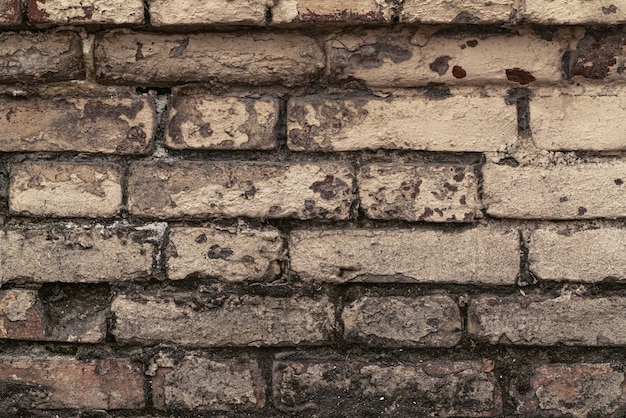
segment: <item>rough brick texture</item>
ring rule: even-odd
[[[482,283],[498,285],[513,285],[519,270],[519,240],[517,230],[494,230],[486,228],[474,228],[453,232],[421,229],[417,230],[385,229],[303,230],[292,232],[289,244],[292,271],[304,279],[340,283],[352,282],[461,283]]]
[[[360,23],[391,22],[394,10],[394,6],[392,2],[388,1],[366,0],[328,1],[312,0],[278,0],[272,8],[272,18],[271,23],[276,24],[301,23],[311,23],[315,24],[336,22],[347,23]]]
[[[621,0],[610,2],[589,1],[581,0],[553,0],[549,1],[537,0],[525,0],[523,8],[523,18],[527,21],[534,23],[553,25],[588,24],[618,24],[626,22],[626,4]]]
[[[430,413],[445,416],[492,417],[501,415],[502,401],[501,393],[493,373],[494,363],[486,358],[483,363],[473,362],[423,363],[419,364],[403,363],[392,365],[341,361],[335,362],[297,361],[273,363],[273,391],[274,401],[281,410],[301,412],[312,410],[326,415],[340,398],[342,410],[381,414],[390,411],[396,416],[419,415]]]
[[[15,25],[21,22],[21,17],[19,5],[19,0],[0,0],[0,27],[6,26]]]
[[[518,7],[518,2],[513,0],[499,0],[486,3],[481,1],[473,0],[462,0],[451,2],[443,0],[405,0],[402,4],[400,18],[400,22],[441,23],[466,24],[483,24],[504,23],[513,19]]]
[[[353,185],[354,173],[349,165],[330,163],[305,163],[299,164],[228,162],[186,162],[175,164],[137,164],[132,167],[128,187],[130,212],[136,215],[163,219],[187,217],[232,217],[243,216],[263,218],[330,219],[348,219],[351,214],[351,208],[355,195]]]
[[[7,152],[47,151],[54,152],[71,151],[97,153],[124,154],[138,154],[145,153],[150,145],[155,131],[155,120],[152,108],[145,98],[97,98],[59,99],[55,100],[36,98],[22,99],[0,98],[0,145],[0,151]]]
[[[144,5],[142,0],[109,0],[105,1],[99,0],[59,0],[55,1],[37,0],[28,0],[28,14],[31,22],[49,24],[71,24],[75,25],[88,24],[138,24],[143,23],[144,15]]]

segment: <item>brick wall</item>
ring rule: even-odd
[[[0,416],[72,417],[329,416],[624,416],[626,412],[626,121],[626,30],[626,1],[581,0],[405,1],[227,0],[0,0]]]

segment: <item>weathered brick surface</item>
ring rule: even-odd
[[[15,25],[21,23],[21,18],[19,2],[18,0],[0,0],[0,27],[5,26]]]
[[[522,9],[522,14],[525,21],[545,25],[573,25],[596,24],[618,24],[626,22],[626,2],[619,0],[609,2],[578,0],[553,0],[549,1],[541,0],[525,0]]]
[[[570,49],[563,54],[563,72],[566,77],[579,81],[586,79],[604,80],[608,82],[624,80],[624,69],[626,65],[626,55],[623,50],[626,43],[626,35],[623,31],[607,30],[599,29],[588,29],[584,35],[575,43],[570,43]],[[622,6],[620,14],[626,9]],[[592,3],[599,5],[596,1]]]
[[[502,411],[502,397],[500,389],[493,373],[494,363],[488,359],[483,362],[463,362],[401,363],[393,365],[341,361],[333,362],[304,361],[275,362],[273,369],[273,391],[274,403],[283,410],[300,412],[310,410],[326,415],[331,415],[335,410],[399,416],[418,416],[437,415],[442,416],[491,417],[500,416]]]
[[[592,150],[602,151],[626,149],[623,133],[626,125],[620,116],[626,109],[626,96],[620,94],[616,96],[566,95],[560,94],[556,96],[534,96],[530,102],[531,124],[533,141],[538,148],[550,150]]]
[[[552,299],[540,297],[511,297],[481,296],[471,300],[468,316],[468,330],[471,337],[494,344],[552,346],[557,345],[580,346],[620,346],[626,344],[626,308],[625,299],[621,297],[587,298],[573,297],[565,295]]]
[[[480,0],[459,0],[452,2],[441,0],[405,0],[402,4],[400,19],[401,22],[441,23],[447,24],[451,23],[456,24],[491,24],[508,22],[514,19],[516,10],[518,8],[517,1],[511,0],[499,0],[486,3]]]
[[[125,359],[114,358],[93,360],[81,360],[71,357],[51,357],[13,356],[3,355],[0,359],[0,385],[22,394],[16,400],[17,406],[24,408],[49,409],[77,408],[92,409],[132,409],[144,407],[144,380],[141,365]]]
[[[9,208],[12,213],[34,216],[69,217],[110,217],[115,215],[122,209],[122,170],[120,166],[115,164],[99,164],[30,162],[17,165],[11,172],[11,181],[9,201]]]
[[[519,242],[517,230],[500,230],[480,227],[454,232],[447,232],[438,230],[368,229],[298,230],[291,233],[289,242],[291,266],[292,271],[304,279],[336,283],[355,282],[387,282],[478,283],[500,285],[513,285],[519,270]]]
[[[626,230],[618,228],[604,228],[577,230],[572,228],[555,226],[551,228],[544,228],[533,231],[530,239],[528,260],[531,272],[538,278],[546,280],[589,282],[599,282],[605,280],[626,281]]]
[[[327,52],[329,59],[329,70],[332,77],[340,79],[355,78],[370,86],[395,86],[399,87],[422,86],[432,82],[455,84],[507,83],[511,85],[528,84],[534,82],[557,82],[561,80],[561,61],[564,47],[556,35],[551,42],[530,34],[523,36],[501,35],[496,34],[479,36],[463,35],[431,35],[406,29],[391,32],[387,30],[363,33],[360,37],[353,34],[340,35],[327,42]],[[532,51],[532,60],[527,53],[518,51]]]
[[[152,381],[153,398],[155,406],[159,409],[177,409],[216,410],[229,411],[235,408],[247,410],[264,408],[265,402],[265,383],[257,362],[250,360],[227,360],[203,358],[195,355],[187,355],[180,360],[175,362],[162,357],[158,360],[159,366]]]
[[[497,217],[531,219],[619,218],[626,216],[626,188],[623,184],[626,179],[626,162],[609,160],[601,163],[582,163],[571,165],[556,165],[548,167],[540,167],[526,166],[514,167],[489,163],[483,167],[483,182],[484,202],[488,214]]]
[[[8,339],[29,340],[40,340],[44,339],[46,332],[46,322],[43,312],[43,307],[39,299],[36,291],[12,289],[13,290],[0,291],[0,338]]]
[[[155,246],[150,241],[150,231],[138,231],[128,228],[88,228],[52,226],[24,230],[9,229],[0,232],[0,283],[19,281],[38,282],[64,282],[87,283],[138,279],[149,277],[152,271],[152,254]]]
[[[444,151],[495,151],[517,140],[517,117],[515,107],[507,105],[503,96],[476,91],[469,94],[444,87],[433,87],[426,90],[424,94],[412,96],[404,95],[391,96],[386,99],[371,97],[364,97],[356,99],[333,99],[321,96],[309,96],[291,99],[288,105],[288,147],[297,151],[344,151],[364,149],[394,149]]]
[[[152,25],[159,27],[175,25],[235,24],[256,25],[264,25],[266,20],[266,11],[274,3],[269,0],[247,0],[234,2],[226,0],[148,0]]]
[[[452,347],[459,342],[461,335],[461,320],[459,308],[453,299],[447,296],[434,295],[415,298],[403,297],[363,297],[353,302],[344,309],[341,317],[343,322],[345,339],[354,342],[363,342],[370,345],[375,345],[405,347]]]
[[[281,273],[280,263],[285,251],[282,237],[277,230],[270,228],[263,229],[237,228],[222,228],[214,226],[208,228],[176,227],[170,230],[168,245],[166,252],[167,276],[174,280],[190,277],[209,277],[218,278],[228,282],[241,282],[247,280],[255,280],[272,279]]]
[[[523,370],[527,377],[521,378],[512,386],[511,391],[517,403],[517,412],[522,415],[543,416],[547,417],[564,416],[588,417],[593,416],[618,416],[624,413],[626,401],[623,388],[624,374],[607,363],[594,364],[580,363],[578,364],[545,364]]]
[[[20,82],[46,82],[79,79],[84,79],[86,74],[83,58],[82,42],[78,34],[73,32],[62,31],[58,32],[35,33],[29,32],[10,32],[0,33],[0,79],[0,84]]]
[[[242,83],[256,85],[279,83],[289,86],[302,84],[311,80],[324,66],[323,54],[315,39],[298,33],[226,33],[174,34],[170,35],[121,31],[111,31],[97,38],[95,47],[96,73],[99,80],[106,83],[125,84],[172,84],[215,80],[224,83]]]
[[[216,346],[270,346],[317,345],[330,341],[335,327],[334,308],[327,298],[311,299],[303,297],[281,298],[247,296],[211,299],[200,294],[181,294],[153,296],[145,294],[136,296],[120,295],[113,300],[112,311],[115,317],[113,333],[118,342],[125,343],[151,344],[162,342],[171,342],[185,346],[211,347]]]
[[[142,24],[144,19],[144,8],[143,1],[139,0],[58,0],[54,1],[38,0],[28,0],[29,7],[28,12],[29,20],[36,23],[57,24],[71,24],[75,25],[86,24]]]
[[[175,149],[271,149],[276,148],[276,125],[278,120],[279,104],[277,99],[267,97],[259,99],[250,99],[231,97],[203,96],[182,96],[176,95],[173,101],[167,133],[166,142],[168,147]]]
[[[51,99],[32,98],[26,99],[14,99],[0,96],[0,151],[7,152],[52,151],[72,151],[102,153],[129,154],[145,153],[151,143],[155,128],[155,116],[146,98],[107,98]]]
[[[351,206],[354,199],[353,172],[350,166],[340,163],[302,163],[298,164],[238,162],[178,162],[174,165],[160,164],[136,164],[132,166],[128,185],[129,209],[132,214],[154,218],[207,217],[229,217],[245,216],[262,218],[333,219],[349,219],[351,212]]]
[[[449,165],[400,165],[396,163],[387,164],[369,164],[363,167],[357,176],[361,209],[364,210],[366,216],[373,219],[399,219],[411,221],[450,222],[471,222],[481,216],[477,185],[478,181],[471,166]]]
[[[279,0],[272,9],[272,19],[271,23],[276,24],[301,23],[306,22],[318,24],[337,22],[346,23],[385,22],[391,22],[394,7],[391,1],[359,0],[325,1],[315,0]]]

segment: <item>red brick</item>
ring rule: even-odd
[[[0,291],[0,338],[6,339],[29,340],[41,340],[45,339],[46,333],[46,321],[43,311],[43,307],[39,299],[36,291],[12,289],[7,291]]]
[[[0,27],[5,26],[9,26],[19,24],[21,21],[21,17],[19,0],[0,0]]]
[[[0,359],[0,388],[7,390],[20,391],[24,396],[18,400],[20,407],[40,409],[132,409],[143,408],[145,404],[144,379],[141,366],[127,359],[115,359],[81,360],[69,357],[40,357],[22,356],[14,357],[3,355]]]

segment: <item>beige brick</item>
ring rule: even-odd
[[[174,165],[158,164],[136,164],[132,166],[128,187],[130,212],[136,215],[156,218],[209,217],[223,216],[228,217],[285,218],[310,219],[316,218],[333,219],[346,219],[350,217],[352,203],[355,197],[353,187],[353,171],[349,166],[339,163],[302,163],[298,164],[238,162],[178,162]]]
[[[403,416],[490,417],[502,416],[502,393],[493,372],[494,362],[486,358],[481,362],[422,362],[418,364],[405,362],[379,363],[372,361],[329,361],[325,362],[308,360],[281,362],[273,362],[273,396],[275,404],[280,410],[310,413],[321,416],[332,416],[339,408],[356,416],[385,415]]]
[[[272,8],[272,19],[271,23],[276,24],[301,23],[306,22],[319,24],[333,22],[350,23],[381,22],[390,22],[393,15],[393,9],[391,2],[376,0],[345,0],[339,1],[317,0],[279,0],[276,5]]]
[[[51,151],[69,151],[126,154],[145,153],[151,143],[155,128],[155,119],[153,111],[146,98],[91,98],[69,99],[42,99],[38,98],[18,99],[0,98],[0,152]]]
[[[324,57],[321,49],[313,38],[298,33],[275,33],[263,32],[241,33],[163,34],[130,32],[124,30],[108,32],[97,38],[95,49],[96,71],[99,80],[106,83],[123,84],[155,84],[170,85],[180,83],[208,81],[262,85],[279,83],[289,86],[303,84],[313,79],[324,67]]]
[[[478,197],[477,179],[472,166],[448,165],[403,165],[395,164],[368,164],[362,168],[357,178],[361,208],[369,218],[386,220],[397,219],[412,221],[451,222],[470,222],[481,216],[481,207]]]
[[[112,359],[80,360],[76,358],[55,356],[47,357],[20,356],[12,357],[4,354],[0,359],[0,383],[9,384],[18,388],[21,395],[17,400],[19,408],[52,409],[136,409],[144,407],[144,379],[141,365],[126,359]]]
[[[363,297],[348,305],[344,310],[341,317],[344,325],[344,336],[347,341],[376,345],[402,347],[451,347],[457,344],[461,337],[461,320],[459,308],[452,298],[446,296],[434,295],[414,298],[404,297]]]
[[[547,417],[562,416],[588,417],[595,416],[616,416],[623,415],[625,409],[623,384],[624,380],[624,373],[613,367],[608,363],[578,363],[574,364],[545,364],[532,367],[526,367],[521,371],[520,375],[525,377],[512,386],[511,392],[517,404],[517,412],[522,415]]]
[[[507,105],[503,96],[489,96],[486,92],[478,91],[468,94],[450,90],[444,87],[435,87],[427,90],[423,96],[391,96],[386,99],[371,97],[355,99],[332,99],[319,96],[313,96],[290,99],[288,106],[288,145],[290,149],[301,151],[346,151],[364,149],[393,149],[443,151],[495,151],[517,141],[517,116],[515,106]]]
[[[10,32],[0,33],[0,60],[3,64],[0,68],[0,84],[20,82],[47,82],[77,79],[84,79],[86,75],[83,54],[82,43],[78,33],[61,31],[44,33],[22,32],[18,33]]]
[[[176,25],[237,24],[254,25],[264,25],[266,20],[266,11],[274,2],[270,0],[243,0],[239,1],[223,0],[148,0],[151,20],[151,24],[157,27]]]
[[[167,133],[166,143],[169,148],[178,149],[190,148],[195,149],[260,149],[267,150],[276,148],[276,128],[279,110],[279,101],[274,98],[266,97],[259,99],[245,99],[233,97],[199,96],[182,96],[176,95],[173,101]]]
[[[0,0],[0,27],[5,26],[9,26],[19,24],[21,21],[20,5],[18,0]]]
[[[69,217],[110,217],[116,215],[122,207],[122,170],[120,166],[113,164],[90,164],[49,162],[31,162],[18,165],[11,170],[11,180],[9,202],[9,208],[12,213],[34,216]]]
[[[159,359],[162,366],[158,368],[152,382],[154,403],[157,409],[174,409],[215,410],[230,411],[234,408],[247,410],[264,408],[265,402],[265,383],[261,375],[260,369],[256,361],[239,360],[226,360],[202,358],[195,355],[187,355],[175,364],[163,357]]]
[[[483,167],[483,180],[484,202],[488,214],[498,217],[532,219],[618,218],[626,216],[626,188],[623,184],[626,179],[626,163],[619,161],[602,163],[582,163],[574,165],[559,165],[548,167],[514,167],[489,163]]]
[[[142,0],[57,0],[53,1],[39,0],[30,0],[28,13],[30,22],[52,24],[71,24],[75,25],[88,24],[111,24],[115,25],[126,24],[141,24],[144,20],[144,6]]]
[[[564,45],[556,34],[551,42],[531,34],[517,36],[496,34],[476,36],[459,34],[455,35],[433,35],[404,28],[396,31],[384,30],[364,32],[360,37],[353,34],[338,35],[327,42],[330,76],[337,79],[356,78],[369,86],[378,87],[390,86],[398,87],[424,86],[429,83],[466,84],[501,83],[516,85],[537,82],[555,83],[562,79],[561,66]]]
[[[564,294],[558,298],[550,299],[539,297],[529,297],[515,296],[511,297],[481,296],[471,301],[468,316],[468,330],[471,337],[494,344],[552,346],[556,345],[577,346],[620,346],[626,344],[626,299],[621,297],[589,298],[582,298]]]
[[[522,16],[524,20],[533,23],[545,25],[564,25],[599,24],[618,24],[626,22],[626,1],[622,0],[615,0],[608,2],[593,0],[524,0],[524,5],[522,8]]]
[[[458,0],[454,1],[438,0],[403,0],[400,16],[400,22],[416,22],[434,24],[469,24],[500,24],[510,22],[515,19],[515,13],[518,6],[518,1],[512,0],[499,0],[487,2],[480,0]]]
[[[213,299],[205,298],[197,294],[180,293],[175,295],[162,295],[154,296],[144,294],[136,297],[125,295],[116,296],[112,304],[112,311],[115,317],[113,333],[117,341],[124,344],[148,344],[171,342],[179,345],[199,347],[230,346],[273,346],[318,345],[328,342],[331,338],[335,325],[334,318],[334,306],[325,298],[315,300],[303,297],[281,298],[248,296]]]
[[[626,125],[621,115],[626,109],[626,95],[610,96],[576,96],[559,94],[551,97],[534,97],[530,102],[531,125],[533,141],[538,148],[550,150],[586,150],[595,151],[626,150],[626,142],[624,132]]]
[[[606,279],[615,280],[626,280],[626,230],[618,228],[607,228],[572,230],[567,227],[556,226],[549,228],[542,228],[532,232],[529,247],[529,260],[531,272],[538,278],[546,280],[588,282],[599,282]]]
[[[291,233],[289,246],[292,271],[304,279],[336,283],[355,282],[407,282],[430,283],[479,283],[497,285],[513,285],[519,269],[519,240],[517,230],[498,230],[480,227],[454,232],[436,230],[366,229],[319,230],[297,230]]]
[[[131,229],[85,228],[59,226],[38,229],[6,230],[0,232],[0,284],[8,282],[23,281],[40,283],[47,282],[91,283],[96,282],[129,280],[149,277],[152,271],[152,254],[155,246],[150,241],[150,231],[136,231]]]
[[[43,340],[46,335],[46,320],[43,311],[43,307],[39,299],[36,291],[30,290],[11,289],[6,291],[0,291],[0,339],[7,339],[30,340]]]
[[[168,245],[166,251],[166,263],[168,277],[173,280],[183,279],[192,276],[217,278],[229,282],[240,282],[248,280],[274,279],[281,271],[280,264],[285,251],[282,238],[277,230],[270,228],[263,229],[239,228],[222,228],[214,226],[206,228],[175,227],[170,230]]]

